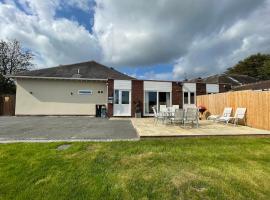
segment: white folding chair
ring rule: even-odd
[[[245,118],[246,108],[237,108],[235,113],[234,117],[229,116],[223,117],[218,118],[216,121],[221,122],[223,122],[227,124],[232,120],[234,121],[234,125],[238,124],[239,120],[244,120],[245,126],[246,124]]]
[[[222,115],[210,115],[207,119],[207,120],[211,120],[216,121],[220,118],[222,119],[223,118],[230,117],[232,112],[232,108],[230,107],[225,107]]]
[[[246,111],[248,109],[244,108],[237,108],[236,111],[235,116],[230,119],[233,119],[234,121],[234,125],[238,125],[239,121],[239,120],[243,120],[244,121],[244,125],[246,125],[246,117],[245,119]]]

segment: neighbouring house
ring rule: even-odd
[[[201,82],[209,84],[218,84],[223,83],[231,85],[232,87],[236,86],[240,86],[246,84],[254,83],[258,81],[256,78],[245,75],[235,75],[221,74],[217,74],[204,78],[199,78],[201,77],[187,81],[190,82]]]
[[[245,90],[251,90],[266,91],[270,91],[270,80],[265,80],[267,81],[260,81],[255,83],[245,84],[240,86],[236,86],[232,87],[232,90],[236,91]]]
[[[177,105],[181,108],[194,107],[196,104],[196,95],[204,95],[202,94],[225,92],[231,89],[231,85],[226,83],[214,83],[192,82],[170,81],[142,80],[138,80],[120,72],[112,68],[107,67],[94,61],[66,65],[20,73],[10,77],[15,79],[17,88],[16,95],[16,106],[15,115],[96,115],[100,106],[107,106],[108,117],[117,116],[126,116],[133,117],[138,107],[143,116],[153,116],[152,106],[168,105],[166,106]]]

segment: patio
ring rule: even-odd
[[[222,123],[215,123],[211,121],[203,120],[199,120],[199,128],[192,127],[188,125],[185,129],[183,126],[179,126],[179,124],[165,124],[158,122],[155,126],[154,122],[154,118],[132,118],[131,120],[133,125],[140,137],[155,137],[178,136],[218,136],[231,135],[229,136],[238,135],[270,135],[270,131],[262,130],[249,127],[245,126],[235,126],[231,124],[225,125]]]

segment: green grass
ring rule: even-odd
[[[72,143],[70,148],[62,151],[56,150],[61,143],[34,143],[0,144],[0,199],[50,199],[54,200],[67,199],[161,199],[269,199],[270,195],[270,138],[242,137],[212,138],[196,138],[157,140],[148,140],[133,142],[89,143]]]

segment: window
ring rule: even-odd
[[[184,92],[184,104],[189,104],[188,96],[188,92]]]
[[[195,93],[194,92],[190,92],[190,104],[195,104]]]
[[[122,91],[122,104],[129,104],[129,91]]]
[[[161,105],[169,107],[171,106],[171,93],[169,92],[150,91],[149,91],[145,91],[144,98],[144,112],[146,115],[150,115],[154,114],[153,106],[154,107],[156,107],[159,112],[159,110]]]
[[[103,94],[103,92],[104,91],[100,90],[99,89],[98,94]]]
[[[184,92],[183,97],[184,95],[183,99],[184,97],[184,104],[195,104],[195,92]]]
[[[152,114],[154,113],[153,108],[155,106],[157,106],[157,92],[146,91],[145,94],[145,114]]]
[[[115,90],[114,95],[114,102],[115,104],[119,104],[119,90]]]
[[[130,91],[116,90],[114,92],[114,104],[120,104],[118,105],[125,104],[130,104],[130,95],[129,97]]]
[[[81,95],[92,95],[93,94],[92,90],[78,90],[78,94]]]

